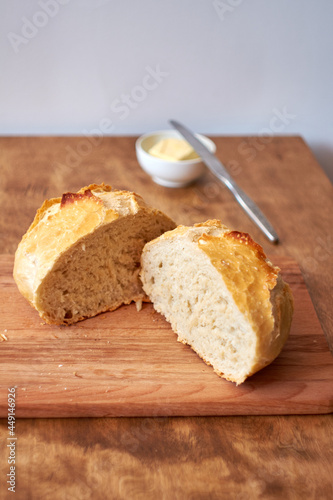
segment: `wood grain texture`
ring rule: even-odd
[[[0,343],[0,417],[6,417],[8,387],[16,386],[17,398],[16,416],[21,417],[167,416],[328,413],[333,411],[333,361],[297,264],[290,258],[276,258],[275,262],[282,270],[283,276],[292,288],[295,304],[295,311],[290,336],[282,352],[275,362],[239,386],[220,378],[188,347],[176,341],[176,336],[162,316],[155,312],[151,304],[144,304],[142,311],[138,313],[134,304],[124,306],[113,312],[103,314],[69,327],[58,327],[45,324],[36,312],[20,294],[12,277],[13,260],[11,256],[0,256],[0,315],[7,340]]]
[[[191,417],[88,419],[22,419],[17,422],[17,489],[15,495],[5,491],[3,481],[0,485],[1,499],[36,500],[48,499],[55,500],[114,500],[205,500],[281,500],[328,500],[332,498],[332,478],[333,446],[328,437],[333,434],[333,419],[329,414],[315,417],[309,416],[241,417]],[[0,448],[0,475],[2,482],[7,473],[6,450]],[[6,423],[3,419],[0,423],[0,443],[6,440]],[[317,443],[326,443],[322,449]]]
[[[105,182],[119,189],[126,189],[140,193],[147,202],[164,211],[178,223],[191,224],[211,218],[217,218],[231,228],[248,232],[269,252],[292,256],[300,266],[328,342],[333,353],[333,310],[327,298],[333,295],[332,271],[333,265],[333,239],[332,224],[333,202],[333,186],[315,160],[310,150],[300,137],[257,138],[253,137],[212,137],[217,146],[217,155],[229,169],[236,181],[260,207],[271,222],[280,236],[281,244],[273,247],[237,204],[231,194],[208,172],[196,183],[186,188],[171,189],[156,185],[138,165],[136,158],[134,137],[105,137],[94,144],[87,138],[77,137],[9,137],[0,139],[0,253],[14,253],[19,242],[45,198],[58,196],[66,191],[75,191],[87,184]]]
[[[17,423],[18,447],[17,457],[18,477],[15,498],[20,499],[152,499],[159,498],[164,500],[245,499],[327,500],[333,496],[332,459],[332,415],[260,416],[161,418],[19,419]],[[14,253],[18,243],[44,199],[77,189],[92,182],[108,182],[116,187],[138,191],[149,202],[164,210],[177,221],[190,224],[214,217],[218,218],[233,228],[250,232],[269,254],[290,255],[298,262],[327,339],[332,343],[333,327],[331,299],[333,295],[332,276],[333,243],[332,230],[333,187],[300,137],[214,137],[218,156],[227,166],[238,183],[259,205],[278,231],[282,242],[276,247],[270,245],[233,200],[232,196],[208,172],[195,184],[187,188],[174,190],[155,185],[138,166],[135,156],[133,137],[105,138],[93,144],[88,138],[0,137],[0,253]],[[0,498],[13,498],[13,493],[6,494],[5,477],[8,471],[7,452],[4,443],[8,435],[6,419],[0,425]]]

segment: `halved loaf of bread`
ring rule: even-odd
[[[108,310],[113,310],[132,301],[139,303],[146,298],[139,277],[141,252],[145,244],[152,239],[175,227],[175,223],[160,211],[150,207],[137,194],[125,191],[112,190],[110,186],[94,184],[81,189],[78,193],[65,193],[62,197],[45,201],[38,211],[32,224],[22,239],[15,254],[14,277],[20,291],[38,311],[40,315],[47,323],[60,324],[70,324]]]
[[[238,384],[243,383],[245,379],[270,363],[278,356],[288,336],[293,312],[293,298],[289,287],[282,279],[278,269],[269,262],[261,247],[253,241],[248,234],[230,230],[215,219],[192,227],[181,226],[148,243],[144,248],[141,261],[141,278],[144,290],[150,298],[156,310],[164,315],[178,335],[178,340],[191,346],[201,358],[221,376]]]

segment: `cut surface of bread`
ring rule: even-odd
[[[141,278],[144,290],[150,298],[156,310],[164,315],[178,335],[178,340],[191,346],[206,363],[211,365],[217,374],[239,385],[248,377],[273,361],[279,354],[288,336],[293,312],[293,300],[289,286],[282,279],[278,269],[269,262],[261,247],[253,241],[248,234],[230,230],[218,221],[214,220],[191,227],[180,226],[145,245],[141,260]]]
[[[145,244],[152,239],[175,227],[175,223],[160,211],[148,206],[139,195],[125,191],[112,190],[110,186],[93,184],[82,189],[76,193],[65,193],[62,197],[45,201],[19,245],[15,255],[14,278],[21,292],[37,310],[42,318],[48,323],[59,324],[70,324],[108,310],[113,310],[134,300],[139,305],[142,300],[147,300],[139,278],[141,252]]]

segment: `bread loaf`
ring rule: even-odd
[[[212,366],[216,373],[230,381],[240,384],[248,377],[272,362],[279,354],[288,336],[293,312],[293,301],[290,289],[281,277],[279,268],[274,266],[266,257],[261,247],[253,241],[248,234],[230,230],[215,219],[192,227],[179,226],[145,245],[141,260],[141,277],[143,288],[153,303],[156,310],[164,315],[178,335],[178,340],[191,346],[204,361]]]
[[[175,227],[175,223],[161,212],[148,206],[141,197],[131,192],[112,190],[110,186],[94,184],[83,188],[77,193],[65,193],[62,197],[45,201],[37,213],[35,219],[20,243],[15,254],[14,277],[20,291],[38,311],[40,315],[47,323],[60,324],[70,324],[108,310],[113,310],[134,300],[139,304],[145,297],[139,277],[141,252],[146,242]]]

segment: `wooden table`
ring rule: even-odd
[[[246,499],[250,498],[323,499],[333,498],[333,415],[303,416],[243,416],[231,417],[56,419],[21,419],[16,422],[18,444],[16,460],[17,474],[15,499],[107,499]],[[179,223],[190,224],[212,218],[219,218],[229,227],[249,232],[271,254],[289,255],[299,263],[331,351],[333,346],[332,281],[333,243],[332,229],[333,188],[303,140],[297,137],[262,138],[214,137],[219,157],[229,168],[237,182],[258,204],[273,224],[281,239],[279,246],[271,245],[240,209],[227,190],[208,173],[191,187],[174,190],[155,185],[137,164],[134,146],[135,138],[22,138],[0,138],[0,253],[12,254],[43,200],[94,182],[107,182],[117,188],[133,190],[139,193],[149,202],[167,213]],[[7,420],[2,419],[0,429],[0,498],[11,498],[6,485],[8,451],[6,447]]]

